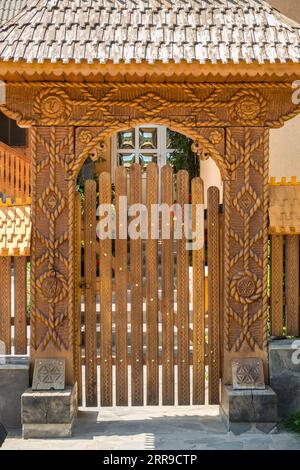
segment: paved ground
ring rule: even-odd
[[[164,450],[181,449],[190,450],[213,449],[231,449],[235,450],[246,449],[264,450],[283,449],[300,449],[300,436],[289,433],[283,428],[274,429],[268,434],[252,428],[238,435],[227,431],[218,413],[218,407],[212,406],[208,407],[179,407],[115,408],[100,410],[80,411],[74,433],[74,437],[70,439],[32,440],[22,440],[20,432],[10,433],[1,449],[53,449],[132,450],[145,449],[149,450],[160,449]],[[245,430],[241,428],[239,432]]]

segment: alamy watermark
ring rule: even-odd
[[[299,365],[300,363],[300,340],[296,340],[292,342],[291,348],[295,350],[292,355],[291,359],[293,364],[295,365]]]
[[[117,205],[105,204],[100,204],[97,210],[97,216],[99,219],[96,230],[97,236],[100,240],[111,239],[130,239],[135,240],[139,239],[166,240],[170,239],[179,240],[186,240],[186,250],[194,250],[201,249],[204,245],[204,204],[185,204],[183,205],[176,203],[171,206],[167,204],[151,204],[149,209],[145,204],[134,204],[128,205],[127,196],[120,196]]]
[[[297,80],[292,83],[292,88],[296,89],[295,90],[292,95],[292,101],[294,105],[299,105],[300,103],[300,80]]]

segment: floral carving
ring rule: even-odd
[[[209,140],[213,145],[217,145],[218,144],[222,141],[223,137],[222,133],[221,132],[217,130],[213,130],[210,134],[209,136]]]
[[[253,273],[249,271],[245,271],[235,275],[231,280],[230,289],[231,297],[237,302],[243,304],[250,304],[256,301],[261,298],[262,292],[262,281]]]
[[[61,301],[66,297],[67,293],[67,288],[65,279],[59,272],[52,270],[54,271],[49,271],[43,274],[38,280],[37,284],[40,289],[43,296],[48,302],[53,304],[57,303]]]
[[[93,135],[91,131],[86,129],[85,129],[81,131],[78,138],[79,138],[79,141],[84,144],[88,144],[93,138]]]

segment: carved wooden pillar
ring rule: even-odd
[[[267,355],[267,336],[266,332],[268,303],[267,298],[267,244],[268,222],[268,171],[269,149],[269,131],[265,128],[258,128],[243,127],[239,128],[227,128],[226,133],[226,150],[229,173],[229,179],[224,184],[225,223],[224,278],[224,368],[223,383],[231,383],[231,359],[238,357],[261,357],[266,365]]]
[[[73,241],[74,193],[74,183],[71,176],[70,167],[73,163],[74,153],[74,132],[72,127],[53,127],[33,127],[31,132],[32,158],[32,227],[31,269],[32,308],[31,312],[31,360],[44,357],[51,358],[64,358],[66,362],[66,384],[72,384],[74,379],[73,368],[73,306],[74,302]]]

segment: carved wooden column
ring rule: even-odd
[[[32,158],[32,221],[31,274],[32,304],[31,313],[31,360],[44,357],[49,358],[66,358],[66,384],[72,384],[74,379],[73,372],[73,298],[74,294],[73,243],[74,191],[74,183],[69,169],[74,157],[74,133],[72,127],[33,127],[31,132]]]
[[[268,303],[267,298],[267,245],[268,223],[268,171],[269,149],[269,131],[265,128],[236,127],[226,129],[226,150],[229,174],[229,179],[224,182],[225,226],[224,281],[224,370],[223,383],[231,383],[231,359],[238,357],[261,357],[266,365],[267,358],[267,336],[266,332]]]

